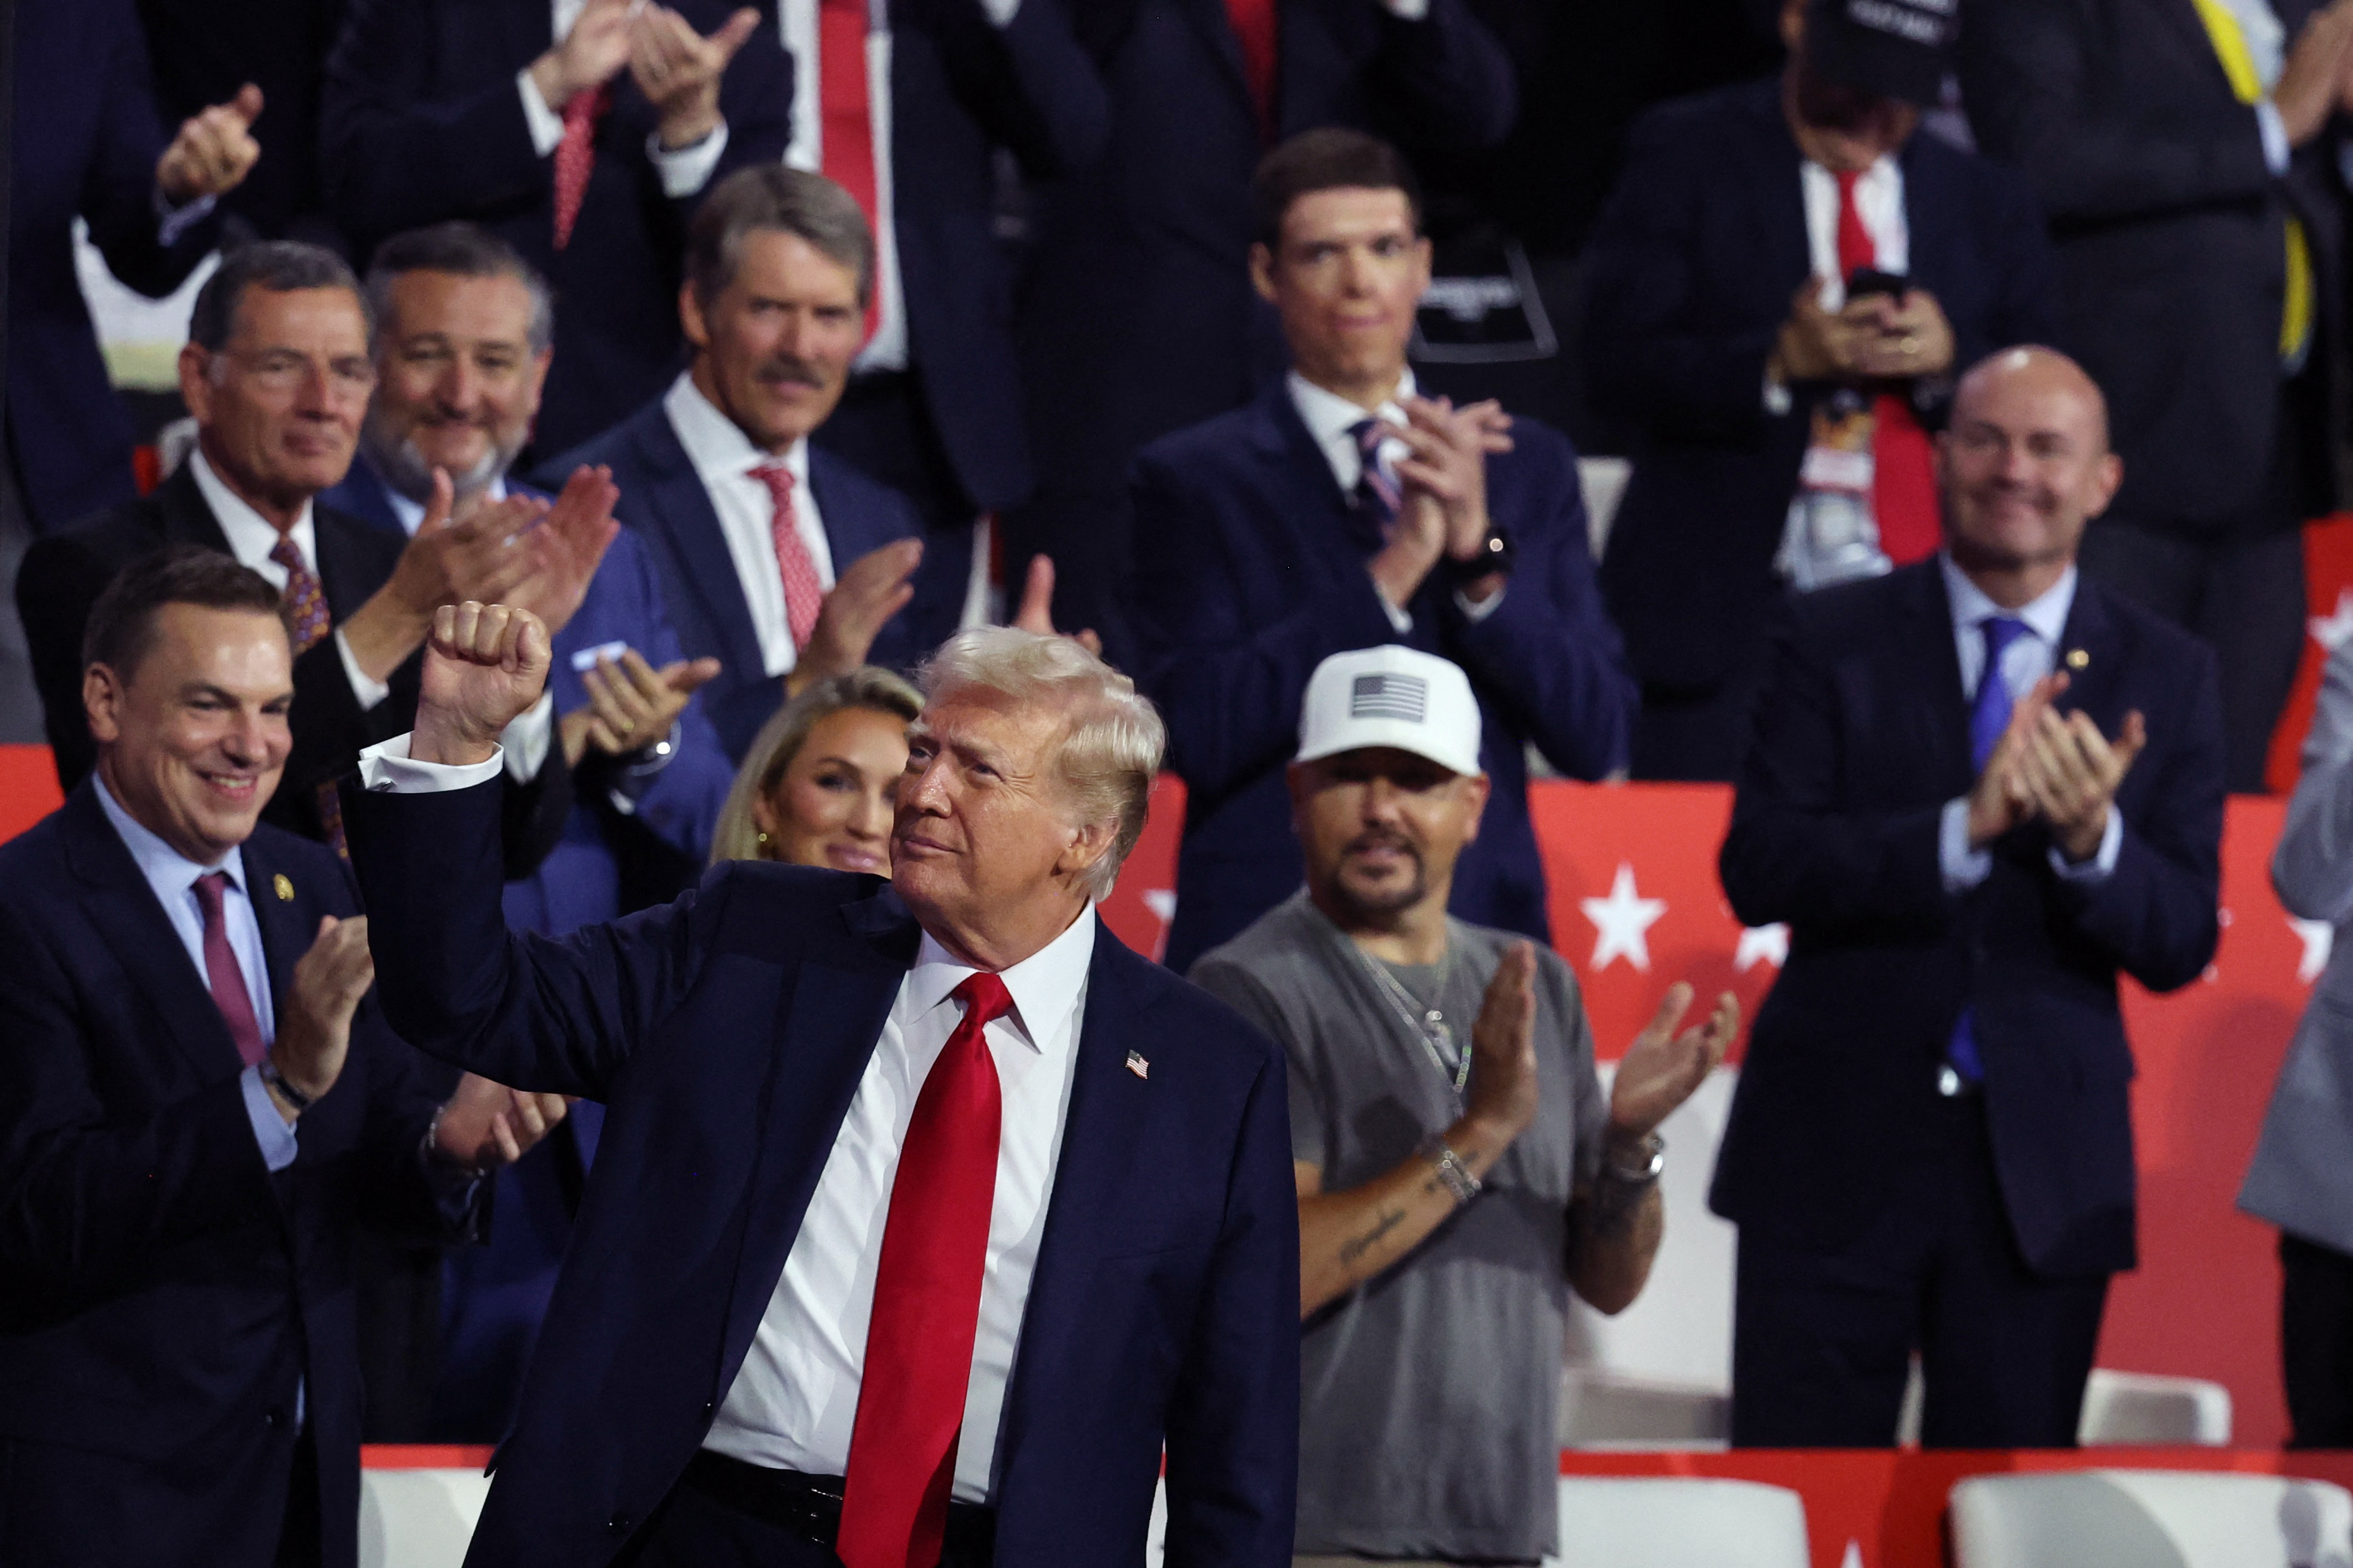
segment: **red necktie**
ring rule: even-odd
[[[998,1155],[1001,1110],[998,1076],[984,1038],[985,1024],[1010,1010],[1010,997],[998,975],[978,972],[953,993],[967,1007],[918,1095],[894,1179],[879,1262],[836,1550],[846,1568],[937,1568],[941,1556],[946,1514],[970,1376]]]
[[[287,573],[280,598],[294,654],[299,657],[325,638],[332,631],[332,614],[320,580],[291,539],[282,534],[269,557]],[[326,841],[341,857],[349,858],[337,787],[330,781],[316,786],[316,800]]]
[[[765,463],[748,471],[768,488],[773,500],[772,539],[782,579],[789,632],[796,650],[805,647],[822,607],[825,590],[811,552],[798,532],[794,499],[795,479],[790,468],[780,463]]]
[[[856,200],[880,237],[879,180],[876,163],[867,58],[869,16],[867,0],[819,0],[818,17],[822,174],[847,190]],[[879,323],[882,293],[878,281],[870,289],[866,316],[868,336],[871,340]]]
[[[1262,142],[1271,144],[1274,139],[1279,0],[1225,0],[1227,13],[1240,46],[1245,81],[1257,119]]]
[[[1882,549],[1897,566],[1925,559],[1939,547],[1940,531],[1931,443],[1906,399],[1883,392],[1874,399],[1873,508]],[[1842,277],[1851,277],[1857,268],[1876,266],[1876,246],[1862,224],[1854,194],[1861,171],[1836,171],[1840,200],[1837,228],[1838,260]]]
[[[229,879],[226,871],[213,871],[198,878],[194,885],[203,910],[202,946],[209,990],[246,1065],[259,1063],[266,1050],[245,978],[227,932],[224,913],[224,890]]]
[[[611,95],[608,84],[589,91],[578,92],[566,101],[563,113],[564,132],[554,155],[554,247],[559,250],[565,249],[581,210],[594,166],[594,137],[596,124],[609,104]]]

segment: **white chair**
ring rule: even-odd
[[[1955,1568],[2353,1568],[2353,1495],[2333,1484],[2269,1476],[2161,1471],[2097,1470],[1971,1478],[1952,1489],[1950,1509]]]
[[[1563,1478],[1559,1484],[1559,1551],[1546,1568],[1810,1568],[1810,1557],[1802,1499],[1785,1488],[1729,1479]]]
[[[359,1568],[459,1568],[490,1488],[490,1479],[475,1470],[458,1468],[364,1469],[362,1476]]]
[[[2088,1382],[2079,1424],[2078,1441],[2083,1446],[2138,1445],[2230,1447],[2232,1429],[2232,1405],[2229,1390],[2221,1384],[2200,1379],[2094,1369]]]
[[[1574,1366],[1564,1369],[1557,1436],[1562,1447],[1588,1449],[1719,1449],[1728,1445],[1729,1396],[1720,1388],[1626,1374],[1600,1368]]]

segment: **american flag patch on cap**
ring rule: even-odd
[[[1349,712],[1352,719],[1386,718],[1421,723],[1426,718],[1428,683],[1422,677],[1393,673],[1372,673],[1353,678]]]

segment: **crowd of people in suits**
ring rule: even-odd
[[[1441,209],[1534,109],[1518,16],[1487,0],[375,0],[244,6],[219,30],[174,0],[17,7],[1,503],[25,665],[68,803],[0,856],[0,1568],[79,1560],[351,1564],[360,1440],[502,1443],[478,1562],[1093,1563],[1135,1556],[1164,1472],[1171,1562],[1536,1562],[1556,1544],[1551,1466],[1567,1300],[1626,1307],[1661,1244],[1662,1123],[1723,1059],[1740,1010],[1677,984],[1609,1079],[1548,923],[1530,778],[1727,780],[1737,787],[1720,877],[1743,923],[1791,928],[1787,966],[1755,1022],[1710,1199],[1737,1226],[1733,1440],[1799,1447],[1887,1444],[1916,1356],[1929,1443],[1979,1447],[2072,1443],[2110,1279],[2136,1258],[2123,977],[2178,988],[2212,956],[2225,790],[2258,788],[2304,635],[2302,521],[2334,507],[2343,428],[2341,211],[2353,178],[2353,0],[1790,0],[1750,8],[1782,65],[1635,119],[1564,310],[1509,239],[1504,279],[1449,275]],[[2353,1271],[2332,972],[2291,1058],[2243,1203],[2283,1228],[2286,1376],[2300,1443],[2353,1442]],[[194,442],[146,494],[74,270],[76,223],[122,282],[163,295],[206,266],[176,370]],[[2334,665],[2274,873],[2292,908],[2345,918],[2352,649]],[[1577,365],[1578,439],[1492,395],[1430,339],[1433,303],[1507,281],[1511,318]],[[1188,792],[1166,962],[1130,953],[1096,918],[1165,767]],[[1585,505],[1579,446],[1631,460],[1604,546]]]

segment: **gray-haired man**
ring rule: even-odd
[[[1622,1310],[1641,1291],[1662,1233],[1658,1125],[1714,1068],[1737,1026],[1737,1005],[1726,993],[1704,1025],[1676,1034],[1692,989],[1678,983],[1628,1051],[1605,1097],[1575,979],[1558,956],[1513,934],[1453,920],[1445,910],[1457,856],[1476,834],[1489,784],[1479,769],[1480,710],[1462,669],[1437,656],[1388,645],[1326,658],[1310,679],[1289,784],[1307,871],[1305,889],[1198,962],[1190,977],[1272,1035],[1284,1047],[1301,1236],[1303,1391],[1297,1545],[1302,1568],[1356,1561],[1534,1563],[1553,1548],[1556,1395],[1570,1289],[1607,1313]]]
[[[737,758],[790,689],[868,661],[910,667],[955,626],[962,584],[918,585],[922,521],[908,500],[807,440],[836,408],[863,339],[875,258],[871,233],[853,196],[824,176],[774,164],[742,170],[715,184],[698,211],[689,236],[678,309],[693,361],[661,398],[554,465],[562,473],[580,464],[608,467],[622,492],[617,512],[649,547],[662,575],[665,599],[688,658],[717,658],[723,673],[703,689],[703,702],[731,756]]]

